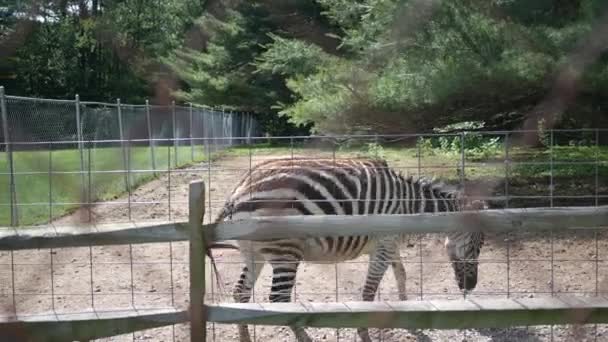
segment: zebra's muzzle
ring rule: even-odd
[[[456,261],[458,262],[453,262],[453,266],[457,283],[460,290],[469,292],[473,290],[477,284],[477,273],[478,265],[476,262],[460,261]]]

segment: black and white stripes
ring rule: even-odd
[[[239,220],[254,216],[406,214],[414,213],[457,211],[464,205],[457,191],[433,182],[404,177],[389,168],[385,161],[366,159],[277,159],[258,164],[236,185],[220,215],[219,220]],[[373,300],[379,285],[389,265],[393,266],[401,299],[406,299],[405,288],[405,270],[399,259],[399,239],[395,237],[345,236],[307,239],[286,239],[261,242],[243,241],[238,244],[246,264],[234,291],[235,300],[241,302],[249,301],[252,289],[262,268],[253,261],[266,261],[274,268],[270,301],[289,301],[294,282],[300,261],[335,262],[353,259],[364,254],[370,254],[370,262],[363,292],[363,300]],[[457,281],[461,290],[472,290],[477,284],[477,261],[483,241],[482,233],[453,233],[446,238],[446,249],[455,271]],[[246,327],[240,327],[241,342],[249,340],[249,335]],[[300,328],[296,333],[300,341],[309,339]],[[369,338],[366,330],[360,329],[360,335],[364,340]]]

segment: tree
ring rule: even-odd
[[[281,75],[256,68],[255,61],[266,49],[266,45],[272,42],[271,33],[279,30],[269,10],[261,4],[249,2],[241,2],[234,8],[226,8],[221,15],[205,14],[197,23],[202,31],[208,36],[204,47],[200,50],[189,48],[178,50],[172,57],[165,60],[183,82],[183,89],[174,93],[178,98],[185,101],[213,106],[224,106],[229,109],[255,112],[265,131],[273,135],[288,135],[307,131],[306,126],[301,130],[289,124],[286,119],[275,115],[272,105],[289,100],[289,92]]]
[[[453,0],[333,0],[185,1],[103,0],[23,1],[27,10],[18,8],[12,2],[0,0],[1,50],[0,75],[16,75],[9,90],[10,94],[62,97],[72,97],[77,91],[84,99],[109,100],[119,96],[125,101],[141,101],[155,92],[167,101],[170,95],[184,101],[256,113],[272,135],[303,134],[310,128],[319,133],[428,131],[435,127],[465,121],[483,121],[488,128],[514,128],[540,102],[553,91],[557,75],[597,24],[608,5],[605,0]],[[600,125],[607,121],[605,92],[608,88],[607,55],[599,53],[600,57],[583,72],[576,100],[568,103],[559,121],[563,125]],[[602,35],[593,46],[606,45]]]
[[[85,99],[108,101],[121,97],[124,101],[142,102],[144,98],[153,94],[155,81],[164,76],[159,59],[183,43],[184,37],[193,22],[202,12],[201,2],[192,0],[148,1],[141,0],[107,1],[34,1],[24,1],[23,10],[12,11],[11,28],[20,23],[30,28],[23,34],[14,36],[18,38],[10,55],[12,72],[16,75],[15,85],[9,89],[11,94],[67,98],[73,97],[77,92]]]
[[[445,2],[431,1],[364,0],[353,2],[319,0],[325,7],[325,14],[344,31],[341,36],[343,55],[336,58],[324,58],[325,62],[315,73],[293,71],[286,81],[297,100],[280,111],[296,123],[314,122],[316,131],[338,133],[366,130],[394,133],[412,131],[422,131],[460,121],[477,120],[489,122],[491,127],[513,126],[550,91],[554,74],[580,39],[590,32],[601,2],[592,0],[571,2],[553,1],[530,2],[521,0],[499,1],[463,0]],[[605,107],[601,93],[608,81],[600,70],[607,69],[604,57],[584,77],[595,80],[583,82],[582,93],[587,94],[569,111],[577,112],[583,103],[590,100]],[[286,51],[284,42],[277,40],[268,50],[281,49],[283,58],[274,57],[262,64],[286,65],[293,55],[305,55],[301,45]],[[307,53],[318,53],[313,45],[309,45]]]

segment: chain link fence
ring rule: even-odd
[[[53,203],[59,203],[63,206],[77,207],[79,203],[95,201],[128,190],[162,171],[206,160],[216,153],[231,146],[247,143],[254,137],[260,135],[260,129],[252,114],[232,112],[193,105],[183,106],[173,103],[169,105],[134,104],[108,103],[82,101],[76,96],[74,100],[62,100],[9,96],[4,94],[4,89],[0,87],[0,95],[2,115],[0,122],[0,152],[4,155],[0,163],[0,224],[18,225],[21,218],[26,218],[27,223],[49,221],[66,210],[53,208]],[[31,217],[39,214],[43,199],[29,200],[30,205],[24,205],[16,195],[23,193],[15,188],[48,188],[48,216],[46,220]],[[77,184],[80,192],[77,197],[68,192],[72,191]]]

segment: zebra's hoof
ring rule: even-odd
[[[369,334],[369,330],[365,328],[359,328],[357,332],[362,342],[372,342],[372,341]]]
[[[251,339],[248,328],[245,325],[244,327],[240,326],[239,327],[239,342],[252,342]]]
[[[296,341],[301,342],[312,342],[312,340],[303,327],[297,327],[293,328],[292,326],[292,330],[296,338]]]

